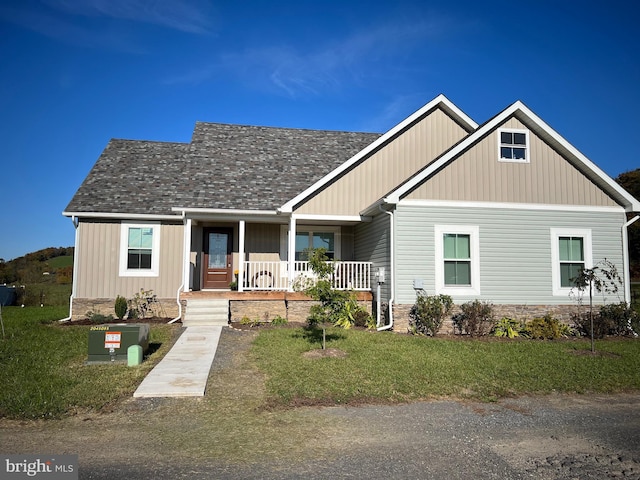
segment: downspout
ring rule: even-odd
[[[72,291],[71,295],[69,299],[69,313],[68,317],[58,320],[60,322],[66,322],[72,320],[73,299],[75,298],[76,294],[77,268],[78,270],[78,229],[79,221],[77,217],[73,216],[71,218],[75,230],[74,247],[73,271],[72,276]]]
[[[394,284],[393,280],[394,272],[394,222],[393,213],[383,209],[381,205],[378,205],[380,211],[389,215],[390,217],[390,236],[389,240],[390,250],[390,271],[388,276],[389,278],[391,293],[388,303],[389,319],[389,324],[378,328],[377,331],[381,331],[391,329],[393,326],[393,307],[392,307],[394,299]],[[378,315],[380,315],[380,311],[378,308]]]
[[[623,254],[624,270],[625,280],[625,287],[624,298],[627,305],[630,305],[631,301],[631,288],[630,267],[628,245],[628,227],[635,222],[640,218],[637,214],[636,216],[627,222],[622,226]]]
[[[176,295],[176,299],[178,307],[178,316],[175,318],[169,321],[168,324],[172,324],[179,320],[181,320],[182,316],[182,305],[180,301],[180,293],[181,291],[184,287],[184,283],[182,283],[177,290]]]
[[[178,288],[176,294],[176,300],[178,307],[178,316],[167,323],[172,324],[182,319],[182,305],[180,299],[180,292],[185,288],[185,281],[188,281],[188,276],[189,272],[188,267],[189,263],[188,259],[190,250],[190,239],[191,219],[187,219],[185,211],[182,211],[183,227],[184,227],[183,238],[183,273],[182,275],[183,279],[181,284]]]

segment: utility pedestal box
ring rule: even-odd
[[[92,326],[89,331],[88,346],[88,362],[97,362],[128,361],[128,348],[133,345],[139,345],[144,353],[148,349],[149,343],[149,324],[130,324],[122,323],[120,324],[109,324]]]

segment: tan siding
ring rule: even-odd
[[[616,206],[615,202],[555,150],[530,130],[530,153],[531,159],[529,163],[498,162],[498,133],[496,129],[411,193],[405,198],[465,201],[475,201],[608,206]],[[511,118],[502,125],[507,128],[527,129],[517,118]]]
[[[386,145],[296,210],[295,213],[312,214],[356,215],[362,210],[393,189],[465,136],[467,132],[450,117],[440,110],[436,109]]]
[[[245,251],[253,253],[280,253],[280,224],[246,224],[245,241]]]
[[[245,235],[245,245],[246,259],[250,261],[280,261],[280,224],[247,224]]]
[[[76,281],[78,298],[113,298],[118,295],[130,297],[142,288],[146,290],[152,290],[159,298],[174,297],[181,282],[182,271],[181,267],[183,251],[183,225],[161,225],[159,277],[119,277],[120,229],[120,222],[81,222],[79,224],[78,264]]]

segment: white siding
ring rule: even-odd
[[[463,208],[404,205],[400,204],[396,212],[396,303],[409,304],[415,302],[414,279],[422,279],[427,293],[433,294],[435,287],[434,225],[473,225],[479,227],[480,256],[480,298],[498,304],[552,305],[573,303],[569,297],[552,295],[552,272],[550,228],[588,228],[592,231],[594,263],[605,259],[612,261],[622,273],[623,267],[621,227],[625,220],[623,212],[589,212],[484,208]],[[457,304],[474,299],[474,297],[453,297]],[[622,300],[622,289],[620,298],[609,298],[615,301]]]

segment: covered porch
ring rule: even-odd
[[[354,239],[354,226],[364,219],[360,217],[324,218],[306,218],[269,211],[234,211],[210,209],[180,209],[184,225],[184,263],[182,292],[234,291],[240,294],[247,292],[295,292],[301,284],[315,277],[306,258],[306,249],[323,247],[334,268],[331,280],[335,289],[371,292],[374,273],[372,262],[356,258]]]

